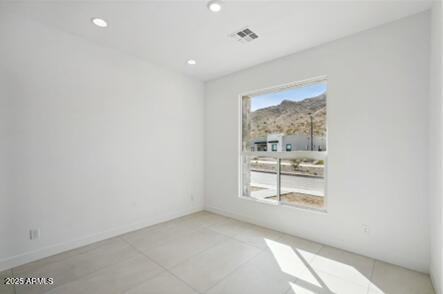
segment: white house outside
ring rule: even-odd
[[[294,135],[274,134],[268,134],[266,138],[260,138],[253,141],[251,145],[251,151],[274,151],[278,152],[285,151],[304,151],[309,150],[322,151],[326,151],[326,138],[323,136],[312,136],[312,147],[311,144],[311,137],[308,135],[304,135],[298,134]]]

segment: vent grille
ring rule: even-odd
[[[241,30],[233,33],[232,32],[231,37],[242,43],[250,42],[258,38],[259,36],[249,28],[245,28]]]

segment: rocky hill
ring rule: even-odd
[[[278,105],[256,110],[250,114],[251,122],[251,138],[255,138],[264,137],[270,133],[299,134],[304,134],[309,135],[310,131],[310,113],[313,117],[313,125],[314,135],[325,135],[326,131],[326,94],[321,95],[316,97],[308,98],[298,102],[288,100],[284,100]]]

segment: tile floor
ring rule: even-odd
[[[198,293],[219,294],[277,294],[304,293],[395,294],[429,294],[434,293],[430,280],[427,275],[296,237],[206,212],[201,212],[163,223],[34,262],[0,273],[2,280],[5,276],[26,277],[53,277],[56,285],[48,286],[8,286],[0,285],[0,294],[44,293],[77,294],[83,293],[170,294],[194,294]]]

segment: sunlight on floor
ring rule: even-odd
[[[294,250],[291,246],[273,240],[265,239],[267,245],[274,257],[282,272],[283,272],[294,277],[301,273],[302,270],[306,269],[309,265],[306,259],[311,259],[315,256],[312,253],[298,249]]]
[[[287,245],[284,241],[279,241],[264,239],[281,271],[288,275],[288,282],[290,286],[289,293],[302,293],[331,294],[336,293],[365,294],[369,293],[374,294],[383,294],[384,292],[371,283],[369,279],[372,266],[368,268],[358,263],[365,264],[359,260],[360,256],[351,257],[346,255],[339,255],[334,251],[330,251],[337,255],[335,259],[324,256],[295,247]],[[357,267],[361,267],[364,273],[360,272],[354,265],[357,262]]]

